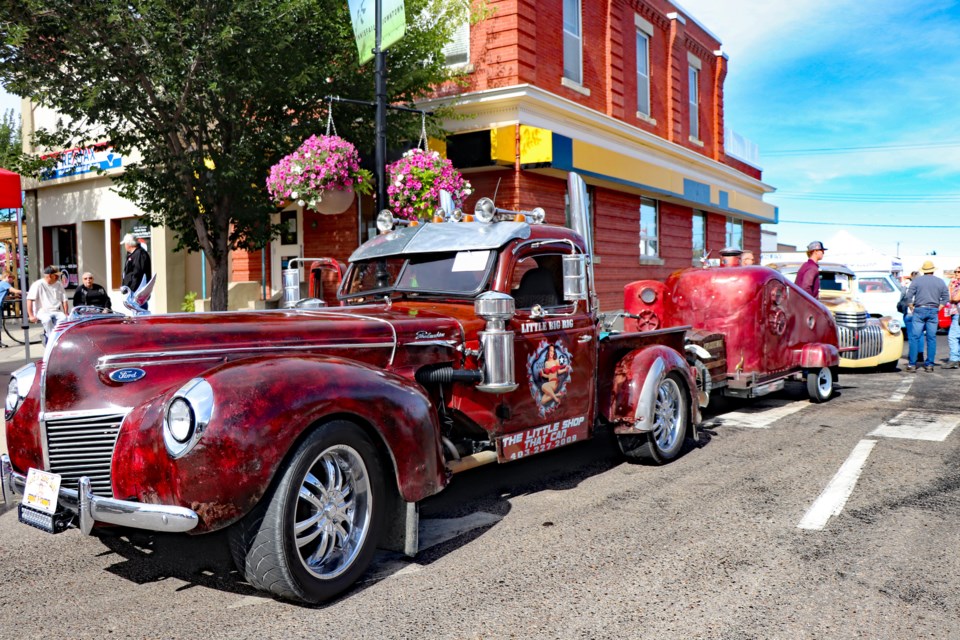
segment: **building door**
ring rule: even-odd
[[[271,289],[275,292],[282,292],[283,288],[282,277],[282,271],[287,268],[288,264],[291,259],[303,256],[303,217],[300,208],[293,204],[293,208],[284,210],[278,214],[281,227],[280,237],[271,242]],[[303,265],[298,263],[301,283],[304,282]],[[306,296],[302,292],[301,297]]]
[[[43,227],[43,240],[46,263],[60,268],[62,275],[62,282],[65,287],[75,288],[78,284],[77,234],[76,225],[62,225],[62,226]]]

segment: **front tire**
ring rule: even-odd
[[[680,453],[687,437],[690,415],[685,388],[674,373],[663,378],[658,386],[653,418],[654,427],[651,432],[639,435],[624,435],[618,437],[618,443],[622,451],[627,458],[660,465],[675,459]]]
[[[811,401],[817,403],[821,403],[828,400],[832,397],[834,390],[834,376],[832,370],[827,367],[823,367],[817,370],[812,370],[807,372],[806,380],[808,393]]]
[[[387,497],[376,447],[357,425],[346,421],[332,421],[317,428],[298,447],[275,487],[249,515],[231,529],[231,551],[238,568],[252,586],[287,599],[315,603],[330,599],[351,586],[369,566],[381,535]]]

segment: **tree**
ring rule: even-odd
[[[12,170],[22,152],[20,119],[11,108],[0,115],[0,167]]]
[[[275,211],[264,188],[269,167],[311,133],[323,133],[326,95],[374,99],[373,64],[359,67],[346,0],[100,0],[91,3],[72,0],[0,0],[0,80],[12,93],[27,96],[65,116],[55,130],[38,132],[36,142],[52,149],[106,140],[127,159],[137,152],[141,160],[127,165],[123,174],[115,178],[119,192],[139,205],[151,224],[174,230],[180,249],[203,250],[212,271],[211,308],[222,311],[227,306],[228,258],[230,251],[263,247],[275,231],[268,215]],[[469,11],[469,0],[406,0],[407,34],[388,55],[389,101],[410,103],[447,78],[441,50],[455,26],[462,23]],[[373,148],[373,114],[364,108],[338,105],[334,115],[340,135],[354,141],[362,152]],[[409,117],[393,117],[389,130],[392,141],[411,136],[420,124]]]

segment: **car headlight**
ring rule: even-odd
[[[894,335],[900,333],[902,327],[900,321],[894,318],[888,316],[880,318],[880,323],[883,328],[888,332]]]
[[[206,380],[195,378],[179,389],[166,406],[163,421],[163,437],[168,453],[175,458],[181,457],[191,450],[200,439],[213,414],[214,402],[212,388]]]
[[[36,364],[30,363],[13,372],[8,387],[8,392],[5,403],[5,419],[9,421],[16,412],[32,386],[36,371]]]

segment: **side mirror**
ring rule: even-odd
[[[563,256],[562,260],[563,270],[563,297],[565,301],[570,302],[582,300],[587,300],[589,293],[587,277],[587,264],[588,256],[584,254],[570,254]]]

